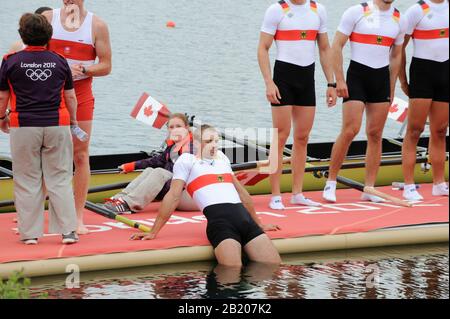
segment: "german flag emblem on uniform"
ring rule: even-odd
[[[440,29],[440,37],[446,37],[446,32],[447,30],[446,29],[442,29],[441,31]]]
[[[218,175],[218,181],[221,183],[225,182],[224,181],[224,177],[222,175]]]
[[[381,36],[377,36],[377,44],[381,45],[383,41],[383,37]]]
[[[301,31],[301,39],[306,39],[307,37],[307,31]]]

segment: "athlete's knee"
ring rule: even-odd
[[[447,134],[448,128],[448,126],[440,126],[442,127],[432,128],[431,127],[430,132],[433,137],[441,139],[445,139]]]
[[[74,152],[74,155],[73,160],[75,164],[75,166],[88,165],[89,163],[89,154],[87,150],[78,150]]]
[[[381,142],[382,138],[382,135],[383,131],[376,128],[372,128],[374,129],[367,129],[366,133],[367,135],[368,140],[369,140],[372,142]]]
[[[408,128],[407,135],[408,137],[414,141],[418,141],[424,130],[424,127],[422,126],[411,126]]]
[[[307,134],[302,134],[300,135],[295,135],[294,138],[294,144],[296,144],[302,146],[306,146],[308,143],[309,139],[309,135]]]
[[[352,140],[356,137],[359,132],[360,128],[355,126],[350,126],[345,128],[344,128],[341,133],[341,135],[344,139],[348,140]]]

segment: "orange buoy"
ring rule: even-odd
[[[167,27],[170,28],[175,28],[176,26],[175,22],[171,21],[168,21],[166,24]]]

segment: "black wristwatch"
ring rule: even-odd
[[[327,87],[337,88],[337,83],[329,83],[328,82]]]
[[[82,68],[82,73],[85,74],[86,74],[87,71],[85,67],[83,65]]]
[[[6,119],[7,115],[6,113],[5,116],[1,117],[0,118],[1,121],[5,119]]]

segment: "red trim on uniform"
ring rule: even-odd
[[[92,85],[93,79],[91,76],[90,78],[79,80],[73,82],[75,92],[77,99],[77,101],[79,105],[86,102],[91,101],[94,99],[93,93],[92,90]]]
[[[421,6],[421,7],[424,12],[427,13],[428,13],[430,9],[429,5],[424,1],[422,0],[417,3]]]
[[[68,110],[65,102],[64,91],[64,86],[63,89],[61,91],[61,101],[59,111],[58,109],[59,115],[59,126],[66,126],[70,125],[70,114]]]
[[[201,176],[192,181],[187,187],[187,191],[191,196],[192,197],[194,193],[200,189],[210,185],[216,184],[227,183],[233,183],[233,181],[232,174],[228,173],[224,174],[210,174]]]
[[[97,56],[96,52],[95,47],[90,44],[80,43],[72,41],[61,40],[57,39],[52,39],[49,43],[49,50],[54,51],[64,56],[65,58],[82,61],[86,61],[95,60]]]
[[[374,45],[378,45],[390,47],[394,44],[395,40],[395,39],[390,37],[382,36],[367,34],[362,34],[354,32],[350,35],[350,41],[355,42],[366,44]]]
[[[123,164],[123,171],[128,173],[129,172],[133,172],[135,169],[135,162],[133,162],[129,163]]]
[[[297,41],[306,40],[313,41],[317,40],[318,30],[277,30],[277,31],[274,38],[278,41]]]
[[[46,46],[26,46],[24,50],[23,51],[40,52],[48,50]]]
[[[19,127],[19,115],[17,111],[16,110],[16,105],[17,101],[16,95],[13,89],[13,87],[9,79],[8,82],[10,90],[10,110],[11,112],[9,116],[10,126],[11,127]]]
[[[139,113],[139,112],[146,100],[150,97],[147,93],[143,93],[142,95],[136,104],[131,113],[131,117],[136,118]]]
[[[440,39],[445,38],[449,38],[449,28],[444,28],[446,29],[423,30],[414,30],[414,32],[412,36],[414,39],[427,40]]]

